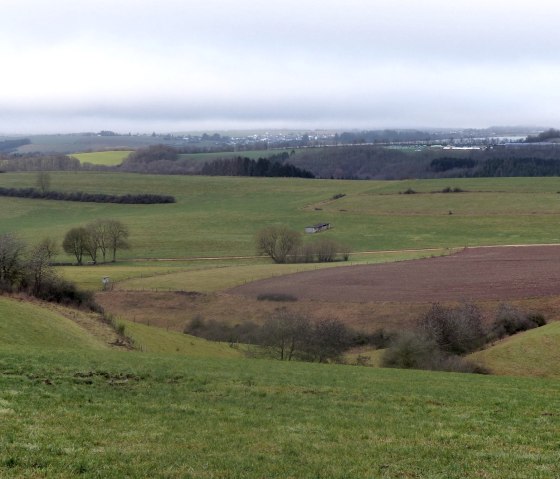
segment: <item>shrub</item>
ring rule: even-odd
[[[404,332],[398,336],[391,346],[384,353],[381,361],[382,367],[390,367],[408,369],[425,369],[427,364],[433,361],[433,357],[440,354],[437,343],[433,340],[413,332]]]
[[[95,302],[93,292],[79,290],[76,285],[72,283],[57,277],[53,277],[45,279],[40,290],[37,292],[36,297],[43,300],[86,309],[97,312],[101,312],[101,307]]]
[[[418,321],[417,326],[421,333],[435,342],[441,350],[449,353],[460,354],[464,354],[475,350],[483,345],[486,340],[486,333],[483,323],[483,317],[479,309],[473,304],[466,303],[457,308],[446,308],[437,303],[432,305],[431,309]]]
[[[454,354],[450,354],[440,349],[437,344],[433,339],[423,336],[417,332],[406,332],[401,334],[385,352],[382,358],[382,366],[406,369],[418,369],[440,371],[468,373],[489,374],[487,369],[479,365]]]
[[[293,302],[297,301],[297,297],[289,294],[279,293],[264,293],[257,296],[257,300],[262,301],[269,300],[267,301],[286,302]]]

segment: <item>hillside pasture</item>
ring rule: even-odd
[[[132,150],[117,150],[115,151],[103,151],[83,153],[75,153],[68,155],[76,158],[82,163],[89,163],[94,165],[113,166],[119,165],[128,157]]]
[[[107,194],[148,193],[176,196],[177,203],[161,205],[76,204],[65,202],[11,198],[0,198],[0,232],[16,232],[28,240],[49,236],[61,242],[65,230],[99,218],[115,218],[127,224],[131,232],[132,250],[121,252],[120,258],[173,258],[251,256],[255,254],[254,234],[265,226],[282,223],[301,232],[309,224],[330,222],[335,228],[320,234],[350,245],[354,251],[373,251],[503,244],[560,243],[560,231],[557,226],[557,214],[560,210],[560,178],[468,179],[385,182],[289,179],[145,175],[90,172],[52,172],[51,190],[98,192]],[[7,173],[0,176],[0,185],[7,187],[33,187],[37,176],[33,173]],[[466,189],[471,193],[434,194],[428,193],[448,186]],[[409,188],[427,193],[411,195],[398,194]],[[346,194],[343,198],[332,200],[337,194]]]

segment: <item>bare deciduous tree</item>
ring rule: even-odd
[[[10,287],[16,284],[22,279],[24,272],[24,261],[25,243],[15,235],[9,233],[7,234],[0,235],[0,286],[6,286]]]
[[[31,250],[27,262],[27,273],[32,290],[32,295],[38,295],[41,290],[44,283],[48,280],[52,280],[55,276],[54,270],[51,265],[52,260],[58,251],[54,240],[47,238],[42,241]]]
[[[129,236],[129,231],[127,226],[118,220],[104,220],[108,242],[108,247],[112,252],[112,262],[116,261],[117,250],[122,249],[129,249],[130,245],[127,240]]]
[[[49,172],[47,171],[40,171],[37,173],[36,184],[37,188],[43,193],[44,193],[50,189],[51,181],[51,177]]]
[[[260,340],[261,344],[269,348],[281,360],[292,360],[294,356],[303,352],[305,345],[308,341],[311,330],[311,325],[309,321],[305,316],[282,309],[269,316],[265,321],[260,332]]]

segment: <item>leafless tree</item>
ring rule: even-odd
[[[116,261],[117,250],[122,249],[129,249],[130,245],[127,240],[129,236],[129,231],[127,226],[118,220],[104,220],[108,243],[108,247],[112,252],[112,262]]]
[[[7,234],[0,235],[0,286],[10,288],[18,283],[22,279],[24,272],[24,261],[25,243],[15,235],[9,233]]]
[[[338,360],[344,351],[349,347],[350,343],[351,331],[343,322],[335,318],[325,318],[315,323],[308,346],[308,351],[312,354],[313,358],[319,362],[323,362],[331,360]]]
[[[50,173],[47,171],[40,171],[37,173],[36,184],[37,188],[43,193],[44,193],[50,189],[51,179]]]
[[[85,226],[91,239],[91,243],[95,245],[96,251],[98,248],[101,252],[103,257],[103,261],[105,261],[106,254],[108,243],[108,237],[106,231],[105,222],[102,220],[97,220]],[[95,252],[95,257],[97,257],[97,252]]]
[[[29,280],[33,295],[38,295],[45,281],[53,279],[55,276],[54,270],[51,264],[52,260],[57,253],[56,243],[52,239],[47,238],[31,249],[27,262],[27,275],[29,276]]]

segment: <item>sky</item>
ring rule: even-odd
[[[516,125],[560,126],[560,26],[560,2],[547,1],[457,0],[280,0],[268,2],[252,0],[2,0],[0,10],[0,134],[56,133],[109,130],[123,133],[234,130],[249,129],[359,129],[451,127],[458,128]]]

